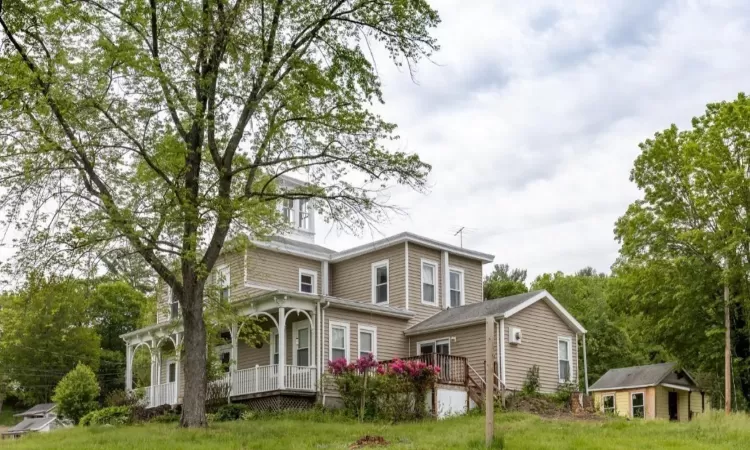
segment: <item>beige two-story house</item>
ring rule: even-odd
[[[539,366],[542,392],[550,392],[578,377],[578,339],[587,332],[547,291],[540,291],[487,301],[482,300],[483,265],[493,261],[494,256],[406,232],[339,252],[315,244],[314,211],[304,200],[282,205],[293,230],[286,236],[255,242],[246,250],[222,254],[210,279],[218,286],[221,299],[230,302],[241,316],[256,316],[269,335],[267,342],[249,347],[239,336],[242,329],[236,324],[225,324],[224,344],[214,349],[227,367],[223,382],[229,385],[231,399],[278,406],[299,406],[317,401],[335,405],[338,394],[322,381],[329,361],[341,358],[352,360],[371,352],[380,361],[398,358],[421,358],[442,367],[440,382],[464,393],[467,406],[471,386],[476,394],[490,381],[508,389],[520,389],[530,367]],[[127,345],[126,388],[133,389],[132,362],[136,351],[150,351],[152,359],[151,384],[145,391],[150,405],[181,403],[183,378],[177,353],[182,336],[179,307],[166,287],[159,289],[159,306],[155,324],[122,336]],[[498,363],[494,374],[485,373],[485,325],[488,316],[495,322],[494,353]]]

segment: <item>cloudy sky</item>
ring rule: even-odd
[[[711,102],[733,99],[739,91],[747,91],[750,80],[750,3],[746,0],[727,1],[591,0],[560,1],[432,0],[443,21],[436,33],[442,48],[431,61],[420,64],[415,84],[406,72],[394,68],[385,58],[377,64],[385,87],[384,117],[399,124],[400,148],[414,152],[433,165],[428,196],[396,191],[390,201],[409,213],[380,226],[379,233],[366,232],[360,237],[320,231],[316,243],[340,249],[406,230],[458,245],[459,241],[452,233],[461,226],[468,227],[463,246],[495,254],[495,262],[528,269],[530,278],[548,271],[571,272],[589,265],[607,272],[619,252],[613,236],[613,223],[640,194],[628,178],[640,142],[673,123],[683,128]]]

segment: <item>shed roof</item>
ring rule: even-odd
[[[697,386],[687,373],[675,370],[675,363],[669,363],[664,363],[623,368],[611,369],[589,388],[590,391],[612,390],[654,386],[665,383],[689,387]]]
[[[56,419],[56,417],[44,417],[40,418],[26,418],[18,424],[8,430],[9,433],[15,433],[33,431],[37,431]]]
[[[55,409],[56,405],[55,403],[44,403],[42,404],[38,404],[27,410],[23,412],[13,415],[16,417],[25,417],[43,415]]]

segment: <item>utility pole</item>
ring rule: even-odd
[[[485,385],[485,444],[487,448],[490,448],[494,440],[494,350],[493,346],[494,338],[495,321],[494,317],[486,317],[485,345],[485,376],[486,380]]]
[[[727,415],[731,414],[731,378],[732,374],[731,355],[731,329],[730,310],[729,289],[728,282],[725,280],[724,293],[724,309],[725,331],[725,414]]]

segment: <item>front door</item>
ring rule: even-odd
[[[668,397],[669,419],[674,421],[678,420],[678,392],[668,392]]]

